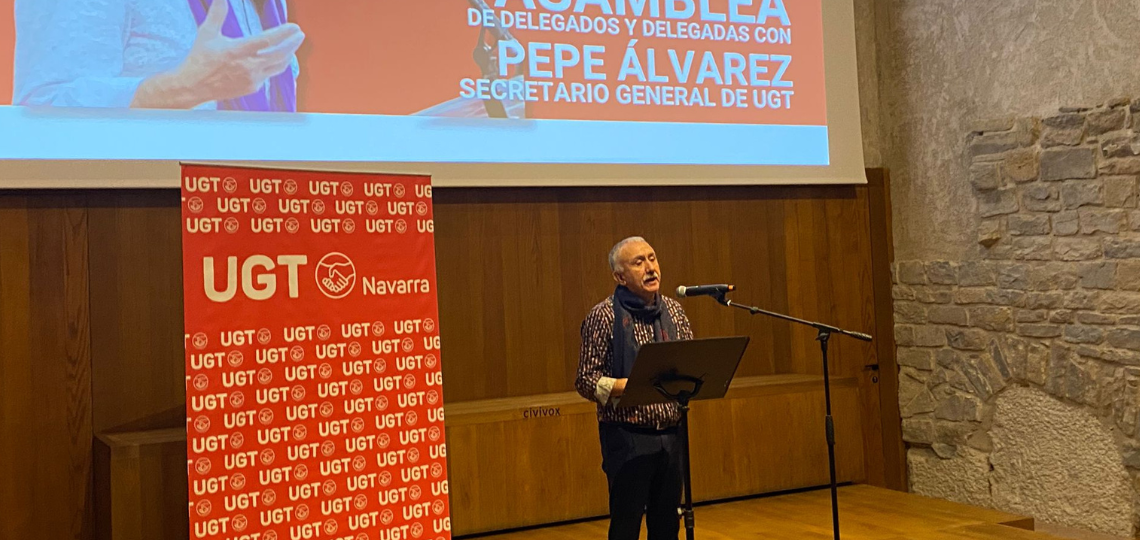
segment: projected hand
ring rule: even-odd
[[[229,12],[229,0],[215,0],[209,10],[187,59],[178,70],[189,83],[203,89],[212,100],[235,98],[254,92],[264,84],[267,79],[280,73],[289,67],[293,55],[303,41],[305,36],[298,25],[290,23],[274,28],[258,35],[242,39],[232,39],[222,35],[222,26]]]
[[[190,108],[205,102],[235,98],[257,91],[270,78],[288,69],[294,54],[304,40],[304,34],[296,24],[288,23],[252,37],[234,39],[222,35],[222,27],[229,12],[229,0],[214,0],[198,32],[193,45],[185,61],[173,71],[150,78],[141,84],[132,105],[136,107],[167,108]]]

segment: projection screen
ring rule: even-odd
[[[508,186],[864,183],[852,0],[326,0],[0,0],[0,188],[125,187],[177,187],[179,161],[431,174],[438,186]]]

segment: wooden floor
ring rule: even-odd
[[[1019,516],[867,486],[844,486],[839,492],[841,535],[844,540],[1048,540],[1056,537],[1032,531],[1033,519]],[[821,490],[702,506],[695,509],[696,537],[700,540],[828,540],[832,538],[829,490]],[[585,540],[606,538],[608,520],[599,520],[482,537],[480,540]]]

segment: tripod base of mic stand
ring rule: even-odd
[[[676,402],[681,409],[680,434],[682,452],[681,461],[684,486],[684,495],[682,511],[682,516],[687,540],[695,540],[695,520],[692,502],[691,472],[690,463],[688,422],[689,402],[700,390],[703,380],[695,378],[681,377],[677,379],[693,383],[696,387],[691,391],[681,391],[675,394],[668,392],[659,381],[655,386],[658,392]]]
[[[689,408],[687,404],[681,406],[682,417],[680,427],[680,435],[682,443],[682,460],[684,487],[684,496],[682,514],[683,522],[687,540],[694,540],[695,536],[695,519],[693,509],[691,487],[691,475],[689,449],[688,420],[688,414]]]
[[[675,403],[678,408],[680,440],[676,441],[671,434],[662,440],[672,446],[679,442],[679,448],[668,448],[670,460],[681,458],[681,470],[671,468],[668,473],[675,480],[678,473],[682,474],[684,506],[681,512],[684,517],[687,539],[692,540],[694,536],[692,477],[690,470],[689,419],[688,415],[690,402],[696,399],[717,399],[724,398],[749,341],[748,337],[735,337],[676,340],[646,343],[639,349],[618,408],[627,408],[642,405]],[[669,496],[668,507],[660,509],[669,513],[669,519],[675,519],[677,492],[657,494]],[[670,522],[669,528],[677,526],[677,522]],[[674,460],[670,467],[677,467]]]
[[[826,436],[828,451],[834,540],[840,540],[839,514],[835,457],[835,431],[831,408],[828,356],[828,342],[833,333],[849,336],[864,341],[871,341],[872,337],[866,334],[844,330],[837,327],[809,321],[761,309],[757,307],[744,305],[728,300],[722,292],[715,299],[724,306],[745,310],[754,315],[759,314],[811,327],[818,331],[816,340],[820,342],[822,357],[826,413],[825,420]]]

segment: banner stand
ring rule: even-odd
[[[182,206],[190,537],[194,539],[343,539],[348,540],[451,539],[430,177],[420,176],[289,170],[182,164]]]

